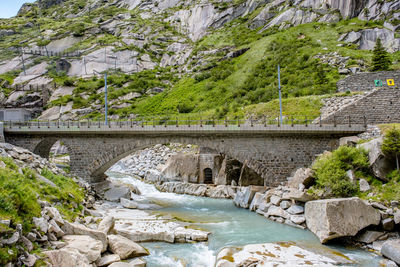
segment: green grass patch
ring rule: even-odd
[[[22,223],[24,231],[29,231],[32,226],[31,222],[33,217],[40,217],[41,208],[38,200],[44,200],[54,204],[68,220],[73,220],[80,212],[83,208],[81,204],[84,199],[84,191],[71,178],[60,175],[56,175],[45,168],[41,174],[54,183],[56,188],[38,179],[38,175],[34,170],[26,168],[22,169],[22,173],[20,173],[19,168],[10,158],[2,157],[1,160],[6,164],[6,168],[0,168],[0,186],[2,189],[0,193],[0,218],[12,220],[13,224]]]

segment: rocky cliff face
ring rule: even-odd
[[[334,52],[338,49],[344,54],[349,55],[353,49],[371,50],[379,37],[389,52],[400,51],[400,40],[397,36],[400,4],[396,1],[357,0],[242,0],[238,1],[128,0],[95,0],[89,1],[67,0],[41,0],[25,6],[20,10],[18,18],[0,21],[0,52],[0,86],[3,92],[3,105],[11,103],[15,106],[52,108],[40,119],[72,119],[103,112],[100,99],[102,83],[91,86],[81,83],[78,78],[91,79],[99,73],[112,70],[131,75],[121,81],[109,81],[115,89],[121,89],[110,102],[116,118],[120,117],[118,110],[131,110],[133,103],[176,87],[179,78],[189,76],[198,80],[207,79],[209,72],[221,62],[246,57],[255,64],[246,68],[251,70],[262,57],[256,54],[259,39],[264,38],[266,43],[274,36],[300,25],[313,23],[316,32],[322,31],[323,25],[330,25],[332,29],[325,29],[321,36],[340,35],[328,43],[323,39],[316,38],[314,46],[322,46],[318,57],[310,48],[311,58],[322,58],[324,53]],[[37,86],[51,90],[50,104],[36,99],[18,104],[12,91],[18,92],[18,100]],[[214,83],[226,79],[223,74],[202,85],[205,89],[217,87]],[[312,40],[312,35],[306,35],[300,27],[297,39]],[[365,70],[370,62],[357,58],[360,70]],[[349,56],[340,68],[353,65],[355,59]],[[186,106],[180,110],[190,111],[194,109]],[[329,65],[332,72],[338,67]],[[73,88],[64,91],[64,86]],[[143,82],[132,82],[143,78]],[[190,98],[185,102],[194,102]],[[321,59],[320,64],[325,64]]]

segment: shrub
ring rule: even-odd
[[[327,192],[331,191],[333,196],[338,197],[347,197],[356,194],[358,190],[356,184],[350,181],[349,177],[347,176],[346,171],[350,170],[363,171],[367,172],[369,164],[368,162],[367,151],[353,147],[343,146],[330,154],[321,156],[315,163],[313,166],[314,174],[318,188],[326,190]]]

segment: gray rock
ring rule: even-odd
[[[38,229],[42,232],[47,233],[48,229],[48,223],[46,219],[42,218],[33,217],[33,223],[37,229]]]
[[[112,230],[115,224],[115,220],[113,216],[106,216],[106,217],[102,219],[98,226],[98,230],[107,234]]]
[[[304,213],[304,207],[302,206],[296,205],[294,205],[290,207],[287,211],[288,213],[293,215],[300,214]]]
[[[261,192],[257,192],[254,196],[252,201],[249,207],[250,210],[253,211],[257,210],[260,204],[263,199],[263,194]]]
[[[99,259],[100,259],[103,246],[101,241],[95,239],[89,236],[85,235],[67,235],[63,237],[63,239],[67,244],[64,248],[65,249],[75,249],[77,250],[88,259],[91,264]]]
[[[341,199],[332,199],[311,201],[306,203],[305,208],[305,214],[307,226],[314,234],[318,236],[321,242],[325,243],[330,240],[340,237],[356,235],[360,230],[370,225],[379,225],[381,218],[380,213],[372,207],[366,204],[360,198],[345,198]]]
[[[37,235],[35,233],[29,232],[27,235],[27,237],[30,241],[35,242],[37,238]]]
[[[256,192],[264,190],[264,188],[263,187],[255,186],[247,186],[249,187],[241,188],[241,190],[238,190],[235,196],[234,201],[235,205],[244,208],[249,208],[249,206],[252,201],[253,197],[254,197]]]
[[[371,190],[371,188],[368,182],[364,179],[360,179],[359,182],[360,191],[363,192],[365,192]]]
[[[130,189],[127,187],[113,187],[111,188],[105,192],[104,197],[104,199],[109,200],[107,201],[119,202],[121,198],[129,199],[130,197]]]
[[[357,235],[356,240],[360,242],[367,243],[367,244],[372,243],[377,240],[385,234],[384,232],[373,231],[367,230],[361,234]]]
[[[144,260],[140,258],[135,258],[137,259],[130,260],[129,263],[129,265],[130,263],[132,267],[146,267],[146,261],[144,261]]]
[[[107,251],[106,250],[108,245],[108,241],[107,236],[106,234],[100,231],[91,229],[86,227],[86,226],[76,223],[70,223],[66,220],[65,223],[63,227],[62,228],[64,232],[68,235],[86,235],[91,237],[102,242],[103,247],[101,252]]]
[[[55,234],[57,238],[59,238],[65,235],[64,231],[62,231],[62,230],[58,225],[54,219],[52,219],[49,221],[49,225],[48,232],[51,233]]]
[[[28,256],[23,256],[23,258],[21,259],[24,265],[28,267],[33,267],[35,264],[37,260],[37,259],[34,255],[30,254],[26,255]]]
[[[280,207],[285,210],[289,208],[291,205],[289,201],[285,200],[280,203]]]
[[[282,199],[281,198],[281,197],[274,195],[273,194],[270,198],[270,202],[274,205],[278,206],[280,203]]]
[[[291,215],[290,218],[290,220],[296,224],[301,224],[305,222],[306,220],[304,215]]]
[[[89,260],[76,249],[68,248],[70,249],[63,248],[59,250],[56,250],[42,252],[50,259],[50,262],[54,265],[52,266],[63,267],[69,267],[74,266],[85,267],[89,267],[93,266],[89,263]]]
[[[137,257],[149,255],[149,252],[145,249],[136,243],[122,236],[116,235],[109,235],[108,237],[110,250],[115,254],[119,255],[122,260],[127,259],[133,257]]]
[[[394,216],[394,220],[395,224],[400,224],[400,210],[396,212],[395,212]]]
[[[60,241],[51,241],[50,244],[56,249],[60,249],[66,246],[67,244],[67,243]]]
[[[395,263],[400,265],[400,240],[398,239],[396,240],[390,240],[383,243],[381,250],[381,254],[386,257],[395,262]]]
[[[379,263],[381,267],[398,267],[398,265],[394,262],[390,260],[386,259],[381,259]]]
[[[33,249],[34,248],[32,243],[29,239],[24,236],[21,236],[20,240],[24,245],[27,248],[28,252],[31,252]]]
[[[298,169],[297,169],[293,176],[288,182],[288,187],[299,189],[300,184],[304,185],[305,188],[309,188],[313,183],[314,182],[313,173],[311,169],[309,168],[300,168]]]
[[[133,209],[137,209],[139,204],[134,201],[128,200],[130,199],[120,198],[120,202],[123,207],[126,208]]]
[[[121,260],[119,255],[115,254],[109,254],[111,255],[106,255],[102,257],[96,261],[96,266],[100,266],[99,267],[103,266],[107,266],[115,262],[119,262]]]
[[[0,242],[1,244],[6,245],[13,245],[17,243],[20,238],[20,235],[18,231],[16,232],[14,232],[12,236],[10,238],[6,239],[1,239]]]
[[[272,216],[281,217],[286,219],[290,218],[290,215],[284,210],[281,207],[275,206],[272,205],[268,210],[268,213],[267,211],[266,216]]]
[[[360,147],[363,148],[369,152],[368,157],[369,155],[369,161],[370,165],[372,168],[373,174],[380,179],[384,181],[387,181],[386,175],[390,172],[393,168],[394,167],[392,162],[386,158],[384,156],[381,149],[381,146],[384,140],[380,137],[359,145],[356,147]]]
[[[395,224],[393,218],[387,218],[382,221],[382,226],[385,231],[393,231]]]

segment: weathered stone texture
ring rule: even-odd
[[[357,91],[371,91],[377,88],[388,89],[394,87],[387,85],[387,79],[393,79],[395,83],[395,86],[397,89],[400,84],[400,72],[396,71],[388,71],[386,72],[360,73],[355,74],[348,77],[337,82],[337,87],[339,92],[343,92],[350,91],[354,92]],[[374,80],[382,80],[382,87],[376,87]]]
[[[364,123],[364,116],[365,116],[367,124],[392,123],[400,122],[400,89],[396,87],[397,88],[384,88],[375,90],[361,99],[350,105],[343,108],[337,112],[322,120],[323,123],[345,123],[349,121],[349,115],[350,117],[350,123],[355,124]]]
[[[73,174],[84,178],[91,182],[101,181],[104,177],[104,172],[121,159],[138,150],[158,144],[172,143],[193,144],[213,148],[241,162],[246,162],[247,167],[253,170],[265,180],[265,185],[270,186],[278,185],[285,180],[296,168],[307,166],[314,160],[316,156],[326,150],[334,150],[338,144],[338,139],[347,134],[278,134],[252,134],[251,136],[243,134],[211,135],[173,135],[169,134],[153,135],[100,134],[96,135],[66,134],[54,133],[54,137],[49,134],[29,136],[7,133],[5,137],[7,142],[26,148],[42,156],[46,157],[52,145],[58,140],[62,141],[70,153],[71,163],[71,170]]]

